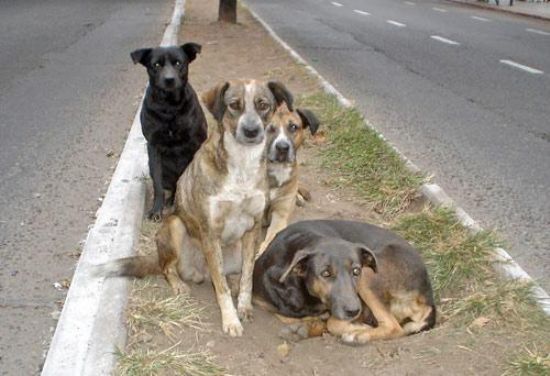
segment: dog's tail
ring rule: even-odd
[[[104,264],[97,265],[93,267],[92,274],[97,277],[109,277],[126,276],[142,278],[148,275],[153,275],[162,274],[162,271],[158,261],[158,255],[152,256],[136,256],[118,259]]]

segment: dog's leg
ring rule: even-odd
[[[152,209],[148,212],[148,218],[158,222],[162,219],[162,213],[164,205],[164,189],[162,179],[162,162],[160,154],[155,147],[148,144],[147,147],[148,151],[149,163],[149,167],[150,173],[153,183],[154,198],[153,205]]]
[[[333,335],[340,337],[348,333],[359,331],[365,331],[370,330],[373,328],[366,324],[356,323],[356,322],[340,320],[335,318],[331,316],[327,322],[327,328],[329,332]]]
[[[241,336],[243,332],[243,328],[238,316],[231,296],[231,292],[228,286],[227,280],[223,272],[223,258],[222,249],[219,241],[212,239],[208,233],[203,233],[201,236],[202,249],[206,257],[207,264],[215,291],[218,304],[220,308],[222,319],[222,325],[223,331],[233,337]]]
[[[243,236],[242,247],[242,265],[240,287],[238,299],[238,309],[239,317],[244,320],[248,320],[252,318],[253,311],[252,302],[252,280],[254,264],[258,240],[261,238],[261,220],[258,220],[252,229]]]
[[[277,205],[282,204],[285,206],[281,207],[277,206],[271,214],[271,221],[269,226],[264,240],[261,244],[258,252],[256,256],[256,259],[260,257],[261,255],[267,248],[276,235],[287,226],[289,217],[292,210],[292,205],[294,205],[294,196],[292,196],[291,200],[287,200],[283,203],[277,203]]]
[[[295,342],[309,338],[322,336],[327,330],[327,320],[320,317],[315,317],[293,318],[275,314],[279,320],[286,324],[279,332],[279,337],[280,337],[289,341]]]
[[[189,293],[189,288],[181,279],[178,273],[177,268],[184,236],[187,236],[186,230],[183,223],[179,217],[175,215],[171,215],[164,220],[156,236],[157,251],[159,258],[159,264],[168,283],[176,294]]]

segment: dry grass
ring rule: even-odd
[[[547,341],[545,351],[540,350],[537,346],[526,347],[508,363],[508,366],[504,375],[541,376],[546,375],[550,375],[550,346]]]

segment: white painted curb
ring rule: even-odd
[[[48,352],[42,372],[42,376],[111,375],[117,360],[114,351],[124,348],[127,336],[124,316],[129,284],[127,279],[108,279],[91,277],[88,273],[90,266],[106,262],[110,260],[133,255],[143,216],[146,190],[144,177],[148,176],[146,142],[141,131],[140,116],[141,104],[137,111],[127,140],[102,205],[97,214],[97,219],[88,236],[74,274],[70,288]],[[184,12],[185,0],[176,0],[171,22],[166,28],[161,45],[176,45],[179,28]]]
[[[550,297],[546,291],[538,285],[526,271],[518,265],[504,249],[500,248],[495,248],[493,257],[496,262],[494,264],[497,271],[507,278],[524,280],[532,284],[532,293],[533,297],[547,315],[550,315]],[[248,6],[243,4],[257,21],[264,27],[271,37],[283,47],[298,63],[303,65],[308,71],[320,81],[321,86],[326,93],[334,95],[342,106],[347,107],[353,107],[353,102],[348,99],[344,96],[300,55],[276,34],[270,26],[255,12]],[[457,217],[462,224],[474,233],[481,231],[482,227],[449,197],[439,185],[430,183],[424,183],[421,187],[420,191],[427,200],[437,206],[444,206],[453,209]],[[404,155],[379,132],[366,122],[365,125],[373,130],[392,147],[403,160],[408,168],[415,173],[421,170]]]

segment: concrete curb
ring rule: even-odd
[[[481,8],[493,11],[509,13],[517,15],[524,17],[528,17],[543,20],[550,20],[550,16],[538,15],[521,11],[517,9],[517,7],[506,5],[509,3],[505,0],[502,0],[503,4],[499,6],[483,3],[485,2],[474,2],[466,0],[446,0],[446,1],[455,3],[459,3],[467,6]]]
[[[70,288],[48,352],[42,372],[42,376],[111,375],[117,360],[115,353],[117,349],[125,347],[127,333],[124,316],[128,293],[129,283],[128,279],[112,279],[94,278],[89,274],[90,266],[106,262],[110,260],[132,255],[137,242],[143,216],[146,190],[144,177],[148,176],[146,142],[141,131],[140,116],[141,104],[137,111],[127,140],[102,205],[98,211],[96,221],[89,233],[74,274]],[[164,33],[161,45],[176,44],[180,23],[184,13],[185,0],[176,0],[172,18]]]
[[[539,286],[524,269],[519,266],[505,250],[501,248],[495,248],[493,258],[495,261],[495,270],[507,278],[512,279],[518,279],[526,281],[533,285],[532,290],[533,297],[546,314],[550,316],[550,297],[546,291]],[[342,106],[347,107],[353,107],[353,102],[348,99],[344,96],[302,57],[291,47],[279,37],[269,25],[256,13],[247,5],[243,4],[251,14],[266,30],[273,39],[277,42],[300,64],[304,65],[307,70],[320,81],[321,86],[326,93],[335,95]],[[449,197],[439,185],[430,183],[424,183],[420,189],[421,193],[428,201],[437,206],[442,206],[450,208],[454,211],[461,224],[474,233],[481,231],[482,227]],[[372,129],[394,149],[403,160],[408,168],[415,173],[421,170],[404,155],[392,144],[382,136],[379,132],[366,122],[366,126]]]

